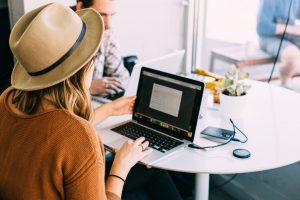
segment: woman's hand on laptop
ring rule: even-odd
[[[113,101],[107,104],[110,106],[110,115],[113,116],[117,116],[127,114],[132,114],[135,101],[136,97],[134,96],[130,96],[132,97],[122,97]]]
[[[134,141],[130,140],[124,143],[120,149],[116,151],[116,153],[114,161],[112,166],[111,171],[112,174],[116,174],[120,176],[125,179],[126,179],[127,175],[132,167],[139,161],[141,160],[148,155],[153,151],[151,148],[147,148],[150,142],[146,141],[145,140],[144,136]]]

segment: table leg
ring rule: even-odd
[[[195,200],[208,200],[209,198],[209,174],[201,173],[197,173],[196,176],[195,193]]]

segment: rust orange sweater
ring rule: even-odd
[[[11,89],[7,89],[0,97],[0,199],[26,199],[35,200],[39,199],[43,200],[47,199],[51,200],[62,199],[74,199],[89,200],[94,199],[103,200],[107,199],[114,200],[120,199],[117,195],[105,191],[105,180],[104,175],[105,165],[103,144],[98,139],[96,132],[90,123],[83,119],[60,109],[56,109],[35,115],[26,115],[18,114],[11,109],[8,99]]]

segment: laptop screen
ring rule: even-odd
[[[134,119],[151,127],[173,136],[183,138],[191,141],[193,140],[198,118],[202,95],[203,94],[204,84],[201,82],[170,74],[143,67],[140,77],[136,101],[133,116]]]

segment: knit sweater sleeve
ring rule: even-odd
[[[95,130],[90,124],[86,123],[81,128],[77,127],[74,127],[77,132],[76,137],[81,140],[78,143],[76,138],[72,142],[72,144],[73,148],[72,147],[69,164],[67,161],[63,166],[66,177],[64,184],[65,199],[80,200],[78,199],[93,200],[120,200],[120,198],[115,194],[111,192],[106,192],[105,185],[105,161],[103,144],[98,142],[99,140]]]

